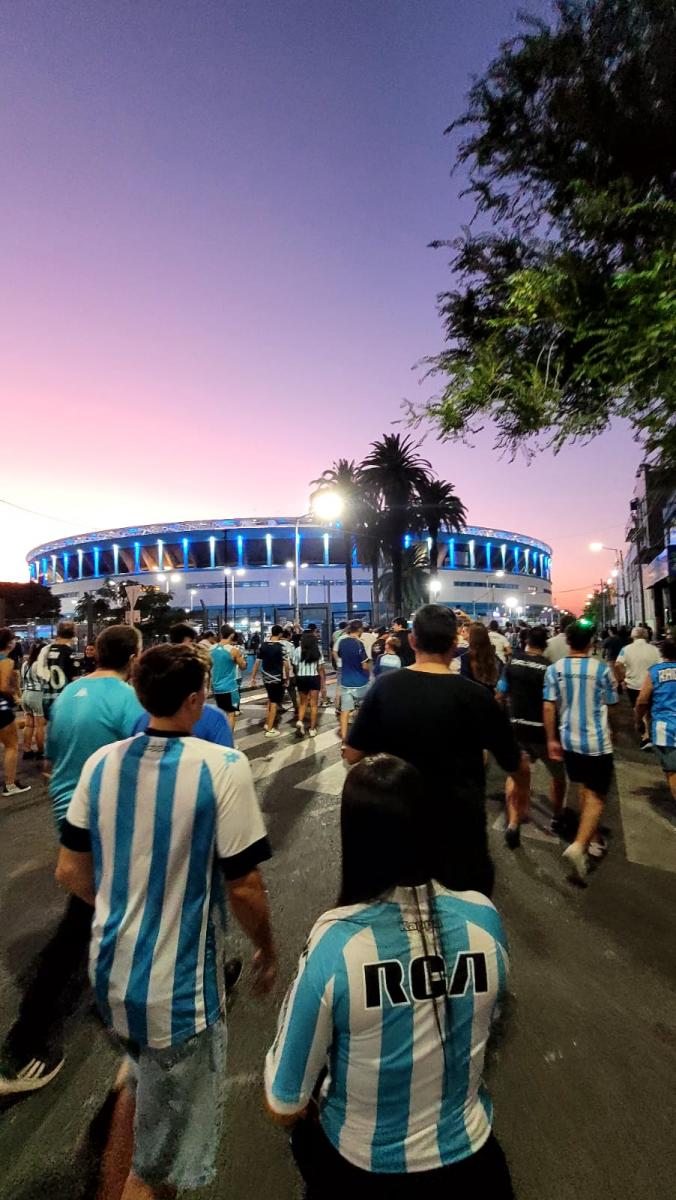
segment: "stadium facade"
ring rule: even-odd
[[[281,517],[176,522],[105,530],[73,536],[36,547],[26,555],[31,579],[47,585],[60,599],[63,614],[67,615],[85,592],[94,592],[107,578],[123,583],[132,581],[171,591],[174,604],[214,621],[225,611],[240,627],[289,617],[294,612],[297,595],[305,620],[345,617],[345,536],[340,524]],[[431,597],[477,617],[512,615],[546,619],[552,606],[552,550],[547,544],[526,535],[495,529],[468,526],[459,534],[440,534],[437,586]],[[371,570],[358,560],[356,547],[353,551],[354,612],[370,619],[373,613]],[[403,546],[426,542],[425,537],[406,535]]]

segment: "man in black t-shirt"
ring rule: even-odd
[[[254,687],[260,665],[262,669],[262,679],[268,699],[265,733],[265,737],[276,737],[281,736],[275,726],[278,706],[282,704],[284,693],[284,685],[289,677],[289,665],[282,641],[283,628],[277,624],[272,626],[270,640],[261,645],[252,672],[251,687]]]
[[[543,719],[543,696],[545,672],[550,664],[545,655],[548,640],[546,628],[537,625],[527,631],[525,653],[514,655],[504,669],[497,686],[498,698],[505,702],[508,698],[512,726],[522,753],[522,764],[517,776],[506,781],[506,798],[508,822],[505,839],[508,846],[514,850],[520,843],[520,825],[527,815],[530,802],[531,780],[531,764],[540,759],[550,775],[553,813],[551,828],[554,833],[563,833],[562,814],[566,791],[566,778],[563,763],[549,759],[547,752],[547,742]]]
[[[366,755],[388,752],[419,768],[437,802],[438,823],[429,832],[430,840],[439,847],[438,880],[456,890],[472,889],[491,895],[494,874],[486,832],[484,750],[490,750],[504,770],[514,774],[519,768],[521,755],[506,715],[485,688],[450,671],[456,643],[456,619],[451,610],[441,605],[424,605],[415,615],[410,642],[415,655],[415,666],[380,676],[366,695],[349,734],[344,751],[345,760],[352,765]]]
[[[75,624],[71,621],[62,621],[58,623],[56,639],[43,648],[37,660],[36,671],[42,683],[43,693],[43,711],[45,718],[49,719],[51,708],[65,686],[81,674],[81,664],[74,648]]]
[[[401,661],[402,667],[411,666],[415,661],[415,654],[410,642],[410,633],[408,627],[408,623],[402,618],[397,617],[392,621],[392,633],[399,639],[400,645],[398,653]]]

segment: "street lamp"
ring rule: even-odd
[[[245,573],[244,568],[239,568],[235,571],[228,567],[224,569],[224,576],[226,577],[226,581],[229,579],[231,583],[231,598],[232,616],[233,626],[235,622],[235,588],[236,576],[242,577]],[[226,583],[226,590],[227,588],[227,581]]]
[[[335,520],[342,514],[344,507],[344,503],[342,498],[338,492],[330,489],[323,489],[315,493],[311,500],[311,510],[313,514],[322,520],[329,521]]]
[[[589,544],[590,551],[597,553],[605,550],[614,553],[619,561],[619,571],[621,586],[621,593],[623,604],[623,620],[627,622],[627,593],[625,585],[624,560],[622,549],[608,546],[601,542],[595,541]],[[619,604],[618,606],[618,620],[619,618]]]
[[[429,584],[429,589],[431,594],[436,597],[438,596],[441,590],[441,585],[440,581],[436,579],[432,579]]]
[[[518,601],[515,597],[511,596],[505,600],[507,608],[511,610],[515,609],[518,605]]]
[[[194,598],[197,593],[197,589],[193,588],[190,591],[190,611],[192,612],[193,610]]]

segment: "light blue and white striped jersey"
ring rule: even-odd
[[[650,717],[651,721],[651,740],[655,746],[672,748],[676,746],[676,661],[664,661],[649,668],[649,673],[652,683],[652,693]]]
[[[404,1173],[430,1170],[462,1159],[481,1148],[491,1132],[492,1104],[482,1085],[484,1054],[494,1009],[505,986],[507,967],[506,941],[500,918],[491,902],[477,892],[452,893],[435,884],[434,914],[429,913],[426,888],[400,888],[378,903],[333,909],[322,916],[314,926],[280,1015],[277,1037],[266,1058],[265,1079],[269,1107],[282,1115],[299,1111],[308,1103],[323,1066],[329,1070],[320,1095],[320,1123],[335,1149],[351,1163],[367,1171]]]
[[[318,676],[320,672],[320,668],[324,666],[324,660],[321,648],[319,650],[319,659],[315,662],[303,662],[301,649],[300,646],[293,649],[290,660],[294,667],[297,678],[305,678]]]
[[[563,750],[593,757],[612,754],[613,749],[606,706],[617,703],[617,692],[609,666],[592,657],[576,657],[566,656],[547,668],[544,681],[544,700],[556,702],[559,708],[560,739]]]
[[[122,1036],[142,1046],[162,1048],[185,1041],[217,1020],[224,1007],[222,934],[224,911],[218,858],[228,878],[240,878],[270,855],[248,761],[243,754],[190,737],[140,734],[97,751],[86,763],[69,808],[62,841],[89,830],[95,877],[96,898],[90,953],[90,973],[104,1022]]]

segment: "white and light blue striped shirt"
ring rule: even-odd
[[[557,703],[559,709],[560,741],[564,750],[592,757],[612,754],[613,749],[608,720],[607,706],[617,703],[616,687],[609,667],[595,658],[566,656],[548,667],[544,681],[544,700]]]
[[[140,735],[99,749],[86,762],[69,808],[61,841],[75,851],[92,847],[96,895],[90,954],[90,973],[104,1022],[121,1036],[141,1046],[164,1048],[186,1040],[215,1022],[225,1006],[221,936],[225,919],[218,858],[228,879],[245,875],[270,854],[248,760],[241,753],[186,736]]]
[[[428,912],[426,888],[400,888],[380,902],[335,909],[324,914],[314,926],[280,1015],[277,1037],[266,1059],[266,1093],[271,1109],[281,1114],[297,1112],[308,1103],[323,1066],[329,1066],[320,1099],[321,1125],[332,1144],[347,1161],[367,1171],[402,1173],[431,1170],[466,1157],[480,1149],[491,1133],[492,1103],[481,1083],[485,1048],[496,1003],[505,986],[507,967],[506,941],[500,918],[491,902],[477,892],[452,893],[435,884],[434,914]]]

